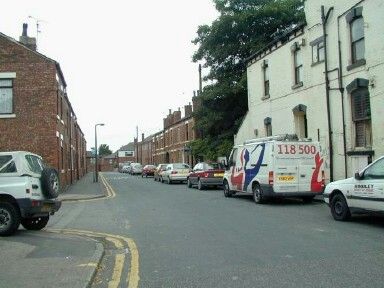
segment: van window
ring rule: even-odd
[[[231,155],[230,154],[229,165],[232,166],[236,166],[237,153],[238,149],[236,147],[234,150],[233,148]]]

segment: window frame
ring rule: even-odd
[[[269,69],[268,60],[264,60],[263,63],[262,67],[263,75],[263,89],[264,87],[263,95],[264,100],[265,98],[270,98],[270,84],[269,73]]]
[[[296,48],[293,53],[294,63],[294,85],[303,85],[303,78],[302,80],[303,74],[303,64],[301,60],[301,64],[298,64],[299,60],[298,62],[298,56],[302,57],[301,53],[300,55],[299,54],[301,51],[300,47],[296,47]]]
[[[351,59],[351,63],[354,64],[355,64],[365,59],[365,41],[364,24],[364,20],[362,16],[361,15],[359,16],[354,18],[350,21],[349,25],[350,39]],[[359,21],[361,20],[362,22],[361,26],[362,24],[363,33],[362,37],[361,37],[357,39],[353,39],[353,25],[357,23],[357,21]],[[364,46],[364,50],[363,54],[361,58],[357,59],[356,46],[358,45],[355,45],[359,43],[362,42]]]
[[[14,82],[12,78],[0,78],[0,90],[5,89],[10,89],[11,93],[11,111],[7,112],[0,112],[0,115],[7,115],[14,114],[14,98],[13,91],[14,85],[13,81]],[[4,85],[1,84],[1,81],[10,81],[11,83],[11,85],[10,86]]]

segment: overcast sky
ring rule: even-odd
[[[39,19],[38,51],[60,63],[67,83],[67,92],[81,127],[86,137],[88,149],[94,146],[94,124],[105,123],[105,127],[98,127],[98,143],[108,144],[113,151],[132,141],[136,134],[136,126],[139,126],[139,139],[142,132],[147,136],[162,130],[163,119],[168,113],[168,109],[176,110],[191,102],[193,91],[198,89],[198,64],[191,61],[192,53],[198,48],[190,42],[196,37],[196,32],[199,25],[211,23],[218,15],[211,0],[199,0],[95,1],[12,0],[3,3],[0,19],[0,32],[17,39],[21,35],[23,23],[28,23],[28,36],[36,37],[36,19]]]

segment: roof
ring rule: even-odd
[[[123,146],[122,146],[117,150],[120,151],[134,151],[134,142],[131,142],[127,144]]]
[[[248,63],[264,53],[269,54],[268,52],[271,52],[273,47],[277,45],[279,41],[283,44],[291,40],[290,36],[294,35],[304,29],[304,27],[308,24],[304,23],[299,23],[299,24],[283,33],[283,34],[277,37],[272,41],[269,43],[264,47],[253,54],[244,60],[244,63],[248,64]]]

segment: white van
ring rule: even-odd
[[[225,197],[230,197],[237,192],[252,194],[256,203],[262,203],[270,197],[300,197],[306,202],[310,202],[317,195],[322,194],[325,186],[323,163],[320,146],[318,142],[307,140],[297,140],[297,135],[282,135],[250,140],[241,145],[237,145],[232,149],[223,181],[224,193]]]

